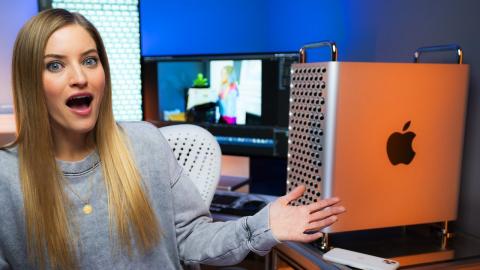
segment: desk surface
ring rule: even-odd
[[[418,226],[401,227],[354,232],[333,234],[329,235],[331,246],[343,248],[381,257],[393,259],[399,261],[401,265],[400,269],[448,269],[455,265],[462,265],[473,264],[475,268],[467,268],[470,269],[480,269],[480,239],[467,235],[458,232],[454,237],[444,242],[436,227],[429,225],[416,225]],[[305,254],[314,264],[323,265],[326,263],[322,258],[323,253],[317,247],[317,243],[309,244],[287,243],[278,248],[284,252],[290,249],[300,254]]]
[[[217,190],[230,191],[234,191],[245,185],[249,184],[249,178],[236,176],[221,175],[220,180],[217,187]]]
[[[322,253],[307,244],[296,243],[292,242],[285,242],[276,246],[275,249],[297,261],[305,269],[329,270],[331,269],[340,270],[338,269],[347,270],[352,270],[348,267],[330,263],[322,259]],[[480,269],[480,256],[472,257],[451,260],[442,262],[428,263],[416,265],[402,266],[398,269],[401,270],[403,269],[410,270],[475,270]]]
[[[440,228],[430,225],[417,225],[413,226],[400,227],[353,232],[329,234],[330,246],[339,247],[381,257],[393,259],[399,261],[401,265],[400,269],[420,270],[443,269],[460,269],[467,270],[480,269],[480,239],[457,232],[453,238],[443,241],[440,233]],[[339,268],[321,259],[323,254],[316,243],[306,244],[291,242],[285,242],[274,248],[290,256],[306,261],[312,265],[318,266],[318,269],[337,269]],[[272,196],[253,194],[243,194],[246,198],[263,199],[271,201],[277,197]],[[238,218],[233,215],[213,214],[215,220],[228,220]],[[221,194],[240,194],[242,193],[220,191]],[[469,268],[460,268],[468,265]]]

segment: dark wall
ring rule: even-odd
[[[480,175],[480,110],[480,78],[479,74],[480,64],[480,15],[480,1],[470,0],[407,0],[397,1],[367,0],[361,1],[349,0],[345,3],[343,17],[344,32],[343,42],[339,42],[339,61],[381,61],[408,62],[412,60],[413,52],[417,47],[424,46],[453,43],[458,43],[464,50],[464,63],[470,64],[470,85],[465,138],[461,188],[459,218],[458,223],[460,230],[480,237]]]

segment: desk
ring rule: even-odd
[[[329,235],[331,245],[369,254],[397,260],[401,265],[400,269],[417,270],[449,269],[468,270],[480,269],[480,239],[460,233],[443,243],[439,233],[439,229],[431,225],[416,225],[414,226],[400,227],[354,232],[338,233]],[[254,255],[248,257],[246,261],[239,265],[248,269],[313,270],[320,269],[324,270],[337,269],[352,269],[347,267],[330,263],[322,259],[323,253],[313,244],[306,244],[291,242],[284,242],[273,248],[272,252],[264,258]],[[270,201],[277,197],[272,196],[253,194],[243,194],[244,198],[248,197],[257,199],[261,198]],[[212,214],[215,220],[231,220],[239,217],[228,215]],[[242,195],[242,193],[235,192],[231,194]],[[205,269],[219,269],[214,267],[209,267]],[[221,194],[230,194],[225,191]]]
[[[278,245],[272,250],[266,263],[265,269],[299,270],[351,270],[352,268],[340,265],[335,265],[325,261],[321,257],[321,253],[304,244],[290,242],[286,242]],[[399,270],[405,269],[408,270],[476,270],[480,269],[480,257],[470,257],[472,258],[467,258],[444,262],[440,262],[429,264],[425,264],[410,266],[401,266]]]
[[[217,190],[228,191],[235,191],[240,188],[248,184],[249,184],[249,178],[245,177],[233,176],[221,175],[217,188]]]
[[[459,233],[445,243],[442,243],[442,239],[430,225],[419,225],[407,227],[383,229],[360,232],[352,232],[330,235],[331,245],[378,256],[393,259],[399,261],[401,265],[400,269],[419,270],[448,269],[458,269],[467,270],[480,269],[480,239]],[[289,265],[285,269],[338,269],[338,266],[327,262],[322,259],[322,253],[315,245],[286,242],[275,247],[271,254],[270,260],[267,269],[277,269],[282,265]],[[350,269],[341,265],[341,269]]]

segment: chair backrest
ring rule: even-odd
[[[221,161],[221,152],[220,147],[215,137],[206,130],[198,126],[187,124],[181,124],[159,128],[161,132],[168,141],[173,150],[175,156],[180,165],[182,166],[199,191],[206,205],[209,206],[211,202],[220,177]]]

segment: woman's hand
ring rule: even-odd
[[[333,206],[340,201],[338,198],[331,198],[319,201],[310,205],[296,206],[288,205],[290,201],[297,199],[306,191],[304,185],[296,188],[286,195],[279,198],[270,205],[270,225],[273,235],[280,241],[286,241],[286,240],[302,242],[310,242],[323,236],[320,230],[332,224],[337,221],[337,215],[343,213],[346,209],[342,206]]]

